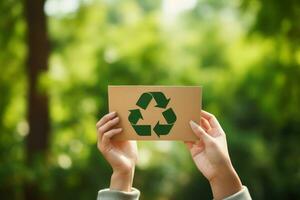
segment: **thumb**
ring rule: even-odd
[[[193,131],[198,138],[203,139],[204,143],[208,142],[209,141],[212,139],[210,135],[207,133],[205,131],[202,127],[193,121],[191,119],[190,124],[190,125]]]

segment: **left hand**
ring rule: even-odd
[[[119,122],[120,120],[116,112],[111,112],[104,116],[98,121],[96,125],[98,132],[98,140],[97,144],[98,148],[105,158],[109,163],[113,169],[113,173],[111,179],[111,183],[110,188],[112,189],[124,191],[131,191],[132,184],[134,173],[135,166],[137,161],[138,153],[136,141],[116,141],[112,140],[112,137],[122,132],[122,128],[114,128]]]

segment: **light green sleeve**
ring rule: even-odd
[[[252,200],[252,199],[248,190],[246,186],[243,186],[242,190],[230,196],[223,199],[224,200]]]
[[[115,190],[105,189],[99,191],[98,194],[97,200],[138,200],[140,195],[140,194],[139,190],[138,190],[134,188],[133,187],[131,192],[124,192]],[[243,186],[242,190],[230,196],[223,199],[224,200],[252,200],[252,199],[248,190],[247,187]]]
[[[131,192],[125,192],[116,190],[104,189],[99,191],[98,193],[97,200],[138,200],[140,195],[140,191],[134,188],[133,187]]]

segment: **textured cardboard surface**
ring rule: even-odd
[[[197,139],[190,127],[189,121],[193,120],[198,123],[200,122],[200,115],[202,99],[202,88],[197,86],[109,86],[108,89],[109,107],[109,111],[116,111],[120,118],[120,122],[118,126],[123,128],[123,132],[119,135],[114,137],[115,140],[180,140],[189,141]],[[150,92],[162,92],[166,97],[170,99],[165,108],[156,107],[157,102],[153,97],[146,109],[140,108],[137,103],[142,94],[146,93],[154,94]],[[151,125],[151,136],[142,136],[138,135],[129,120],[130,110],[134,110],[139,109],[144,119],[139,119],[136,125]],[[167,135],[159,135],[153,130],[158,121],[161,124],[168,124],[162,112],[170,108],[172,108],[176,116],[176,120],[173,125],[170,131]]]

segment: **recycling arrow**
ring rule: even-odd
[[[143,119],[143,117],[139,109],[135,109],[133,110],[128,110],[130,111],[130,115],[129,115],[128,119],[132,124],[136,124],[137,123],[139,119]]]
[[[168,109],[162,113],[164,117],[168,124],[173,124],[177,119],[177,118],[172,108],[170,108]]]
[[[152,99],[154,99],[156,103],[155,107],[165,109],[167,110],[162,112],[162,114],[167,124],[162,124],[158,121],[154,127],[153,126],[153,130],[159,137],[162,135],[168,135],[177,119],[176,115],[172,108],[170,108],[166,109],[167,107],[170,100],[170,98],[166,98],[166,96],[161,92],[146,92],[141,95],[137,101],[136,105],[141,108],[141,109],[146,110]],[[139,120],[143,118],[142,114],[139,108],[135,109],[133,109],[129,110],[130,114],[129,113],[128,119],[133,128],[138,135],[143,136],[151,136],[151,125],[143,125],[137,124]]]
[[[132,109],[134,110],[129,110],[130,114],[129,113],[128,119],[132,125],[135,131],[140,135],[151,135],[151,126],[149,125],[136,125],[136,123],[137,123],[139,119],[143,119],[143,117],[139,109]]]
[[[137,105],[141,108],[144,109],[146,109],[152,99],[152,95],[149,93],[143,93],[138,100],[136,104]]]
[[[168,100],[162,92],[151,92],[151,94],[155,100],[157,104],[155,107],[164,108],[166,108],[170,100],[170,97]]]
[[[168,100],[162,92],[150,92],[148,93],[143,93],[138,100],[136,104],[136,105],[145,110],[148,106],[152,99],[153,98],[155,99],[156,103],[157,103],[155,107],[164,108],[166,108],[170,100],[170,97]]]
[[[132,125],[137,134],[141,136],[150,136],[151,134],[151,125]]]
[[[170,131],[173,126],[173,124],[160,124],[159,121],[158,121],[153,130],[154,130],[154,131],[160,138],[160,135],[167,135]]]

